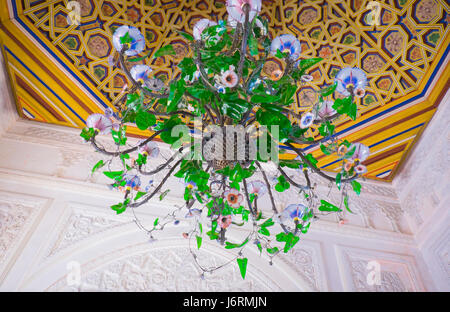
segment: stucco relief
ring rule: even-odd
[[[81,284],[77,286],[68,286],[65,276],[49,287],[46,291],[186,291],[190,292],[195,291],[215,292],[220,291],[281,291],[281,288],[262,272],[253,267],[247,271],[247,279],[243,280],[236,265],[229,265],[212,274],[206,274],[201,278],[201,271],[193,264],[189,248],[175,247],[177,248],[165,248],[149,249],[133,254],[129,248],[116,251],[92,262],[84,264],[81,269],[82,273]],[[227,260],[215,254],[213,254],[200,250],[199,256],[206,261],[205,265],[212,266],[222,263]]]
[[[0,191],[0,282],[4,274],[3,270],[13,255],[19,248],[20,244],[24,241],[31,227],[41,211],[42,206],[44,205],[46,201],[40,198],[32,199],[28,196],[20,196],[20,194],[11,195]]]

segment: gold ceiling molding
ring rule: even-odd
[[[358,141],[370,147],[371,155],[365,162],[368,168],[366,177],[391,182],[401,162],[433,115],[443,93],[449,86],[448,54],[450,43],[448,32],[449,6],[445,0],[390,0],[381,2],[380,26],[370,26],[367,22],[368,15],[367,0],[337,0],[332,1],[263,1],[261,16],[268,19],[272,37],[285,33],[292,33],[298,37],[302,45],[302,57],[319,57],[326,59],[309,71],[318,86],[332,83],[334,75],[343,67],[353,66],[365,69],[369,82],[365,96],[358,102],[359,116],[355,122],[346,118],[337,121],[337,132],[351,141]],[[111,35],[118,26],[125,24],[139,28],[146,38],[148,48],[153,52],[170,42],[175,47],[176,55],[145,60],[152,67],[157,77],[165,81],[172,79],[179,73],[175,65],[185,55],[191,53],[186,42],[174,29],[192,32],[193,25],[201,18],[227,19],[224,1],[184,0],[77,0],[81,5],[81,25],[69,25],[67,21],[67,1],[8,0],[8,5],[0,8],[2,49],[14,92],[18,111],[22,117],[38,121],[81,128],[89,114],[102,111],[113,102],[127,80],[120,70],[109,65],[108,58],[113,52]],[[298,113],[316,101],[312,86],[298,88],[297,100],[292,109]],[[330,156],[323,155],[318,146],[308,147],[319,160],[319,165],[331,171],[339,170],[338,163],[334,163]],[[136,136],[149,135],[134,127],[129,127],[130,134]],[[275,62],[265,69],[269,71],[279,65]],[[287,149],[284,158],[293,158]]]

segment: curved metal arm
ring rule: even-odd
[[[303,162],[307,164],[310,169],[315,173],[326,179],[331,182],[335,182],[336,181],[335,177],[329,176],[321,171],[321,170],[313,166],[311,162],[306,158],[302,151],[298,149],[288,142],[286,142],[286,145],[290,147],[293,151],[295,151],[302,160]],[[353,180],[358,177],[355,174],[354,176],[341,180],[341,183],[348,182]]]
[[[167,180],[171,175],[176,168],[177,168],[184,158],[184,157],[177,161],[177,162],[168,172],[161,182],[160,183],[150,195],[146,196],[145,197],[142,201],[138,202],[135,202],[128,205],[130,207],[138,207],[146,203],[160,190]]]
[[[97,151],[103,154],[110,156],[116,157],[122,155],[127,154],[134,151],[143,146],[154,139],[157,136],[161,133],[168,130],[163,129],[155,132],[149,137],[142,142],[135,146],[126,150],[113,152],[107,150],[99,146],[96,141],[94,135],[90,140],[91,143]]]

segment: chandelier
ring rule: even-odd
[[[195,24],[192,35],[179,30],[180,35],[190,43],[191,57],[186,56],[177,66],[179,74],[167,84],[154,77],[151,67],[145,64],[145,60],[175,54],[174,46],[167,45],[154,52],[144,52],[146,42],[138,28],[124,25],[117,28],[112,37],[115,52],[110,58],[111,64],[120,68],[126,75],[129,81],[113,104],[114,109],[108,107],[103,114],[93,114],[88,117],[80,136],[106,157],[94,166],[93,172],[101,168],[110,168],[102,173],[111,179],[110,187],[124,193],[124,200],[110,207],[118,214],[132,209],[136,224],[147,233],[152,241],[154,232],[163,230],[165,225],[186,222],[192,224],[191,231],[180,233],[188,241],[194,261],[203,273],[212,272],[226,264],[236,261],[244,279],[248,263],[243,251],[249,246],[256,248],[272,262],[273,256],[290,251],[308,230],[311,222],[323,214],[336,213],[341,220],[345,208],[351,214],[347,189],[351,188],[359,195],[362,186],[357,180],[368,170],[362,163],[369,155],[369,148],[361,143],[353,143],[336,136],[334,121],[346,115],[355,121],[357,114],[356,99],[364,96],[367,80],[364,72],[357,68],[343,68],[336,75],[332,85],[316,87],[314,102],[300,112],[295,112],[292,105],[298,88],[313,83],[314,78],[307,74],[309,69],[321,62],[321,58],[302,58],[300,41],[293,34],[283,34],[270,41],[267,21],[257,15],[261,9],[261,0],[227,0],[228,20],[216,22],[203,18]],[[178,178],[184,190],[184,205],[155,220],[151,227],[144,226],[135,213],[135,208],[142,206],[155,197],[163,200],[169,191],[163,188],[169,178]],[[232,261],[214,267],[203,266],[196,253],[206,238],[237,253]],[[325,155],[333,155],[343,166],[336,175],[327,173],[317,166],[318,159],[301,147],[318,145]],[[337,186],[341,193],[340,204],[334,204],[317,194],[317,187],[312,181],[313,175]],[[132,147],[127,143],[127,124],[135,124],[140,130],[150,130],[152,134]],[[154,140],[158,138],[171,146],[174,155],[155,165],[160,152]],[[294,202],[282,208],[277,200],[277,195],[288,190],[295,192]],[[234,228],[245,228],[247,235],[240,241],[232,241],[227,234]],[[108,150],[98,140],[99,135],[110,134],[115,143],[115,149]],[[291,150],[298,156],[292,159],[278,159],[280,144]],[[264,168],[264,163],[270,163],[276,168],[277,176],[269,175]],[[280,66],[270,72],[262,70],[270,61]],[[269,203],[272,213],[263,212],[260,207],[262,202]],[[111,170],[113,162],[120,163],[117,168]],[[294,177],[287,171],[295,171]]]

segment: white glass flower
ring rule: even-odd
[[[132,77],[134,80],[142,85],[144,85],[149,79],[150,73],[151,75],[152,70],[149,66],[141,64],[137,65],[136,65],[131,68],[130,73]]]
[[[278,52],[276,51],[279,50],[283,53],[287,52],[291,55],[288,57],[292,60],[296,60],[300,57],[301,49],[301,45],[299,41],[294,35],[290,34],[284,34],[277,37],[272,41],[270,49],[272,55],[274,55]]]
[[[248,183],[248,193],[250,194],[254,194],[260,197],[267,193],[267,188],[266,184],[261,181],[257,180],[259,181],[252,181]]]
[[[148,157],[154,158],[158,157],[159,153],[159,148],[155,142],[150,141],[142,146],[139,147],[139,151],[145,155],[148,155]],[[138,145],[144,142],[144,140],[142,140],[138,142]]]
[[[355,149],[355,150],[351,158],[352,161],[357,161],[362,162],[367,159],[370,154],[370,148],[365,145],[361,143],[352,143],[349,148],[350,152],[354,147]]]
[[[332,107],[334,103],[335,102],[331,101],[327,100],[328,101],[323,101],[320,105],[318,111],[318,115],[322,118],[324,118],[332,116],[335,114],[336,114],[336,110]]]
[[[245,23],[245,18],[244,5],[247,4],[250,6],[249,17],[249,21],[252,21],[255,16],[259,14],[262,5],[261,0],[227,0],[226,8],[229,15],[236,21],[241,23]]]
[[[314,119],[314,114],[310,112],[303,114],[300,121],[300,128],[304,129],[309,127],[313,124],[315,117]]]
[[[335,81],[337,84],[336,90],[340,93],[345,96],[349,96],[350,94],[349,90],[350,86],[354,91],[358,88],[364,89],[367,84],[367,79],[366,75],[364,71],[356,67],[352,68],[348,67],[339,71],[335,77]]]
[[[195,40],[201,40],[201,35],[203,31],[209,27],[217,25],[217,23],[208,19],[205,18],[198,21],[194,26],[193,31],[193,35]]]
[[[111,120],[102,114],[92,114],[87,118],[86,122],[86,126],[89,128],[93,128],[98,131],[100,132],[98,133],[104,134],[110,132],[112,125],[112,124]]]
[[[145,41],[144,37],[136,27],[124,25],[116,29],[113,35],[113,40],[112,38],[114,48],[119,52],[122,52],[123,45],[121,42],[121,37],[125,36],[127,32],[132,39],[132,43],[129,43],[129,48],[125,52],[126,55],[131,56],[137,55],[143,51],[145,47]]]

